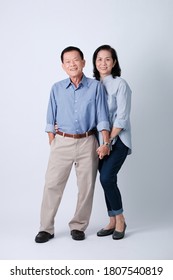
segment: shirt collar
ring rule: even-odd
[[[102,80],[103,84],[104,83],[113,79],[112,75],[110,74],[111,75],[105,76]]]
[[[83,73],[83,76],[79,84],[80,87],[80,85],[87,86],[88,88],[88,83],[87,78]],[[66,81],[67,81],[66,84],[66,90],[72,83],[70,79],[69,77]]]

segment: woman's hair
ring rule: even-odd
[[[97,56],[99,51],[104,50],[106,50],[110,52],[114,63],[116,61],[115,65],[112,69],[111,73],[113,78],[115,78],[117,76],[121,76],[121,69],[119,63],[117,54],[115,50],[115,49],[108,45],[103,45],[99,47],[95,50],[95,51],[93,55],[93,76],[97,79],[95,80],[100,80],[100,76],[99,72],[96,67],[96,62]]]
[[[82,60],[84,59],[84,57],[83,53],[78,47],[71,46],[67,47],[62,51],[61,56],[61,60],[63,64],[63,57],[66,52],[75,51],[77,51],[79,54]]]

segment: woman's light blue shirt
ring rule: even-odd
[[[106,89],[108,96],[108,103],[109,111],[110,123],[111,127],[122,128],[121,132],[120,132],[119,136],[121,140],[129,149],[128,154],[130,154],[132,150],[131,135],[130,113],[131,107],[131,93],[132,93],[130,88],[126,81],[120,77],[113,78],[112,75],[107,75],[109,76],[104,77],[102,81]],[[114,144],[116,140],[115,138],[112,144]]]

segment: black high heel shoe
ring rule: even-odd
[[[124,223],[124,230],[121,232],[114,230],[112,237],[114,240],[118,240],[124,238],[125,234],[126,227],[127,227],[126,223]]]

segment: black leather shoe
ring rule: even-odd
[[[126,227],[127,227],[126,223],[124,223],[124,230],[121,232],[115,230],[113,233],[112,237],[114,240],[118,240],[124,238],[125,234]]]
[[[85,233],[82,231],[76,230],[72,230],[71,233],[73,239],[76,240],[84,240],[85,238]]]
[[[44,243],[48,241],[54,237],[54,234],[50,234],[50,233],[44,231],[40,231],[36,236],[35,238],[35,242],[38,243]]]
[[[101,237],[106,236],[113,234],[113,233],[115,229],[113,228],[114,229],[104,230],[106,229],[101,229],[101,230],[97,232],[97,236]]]

